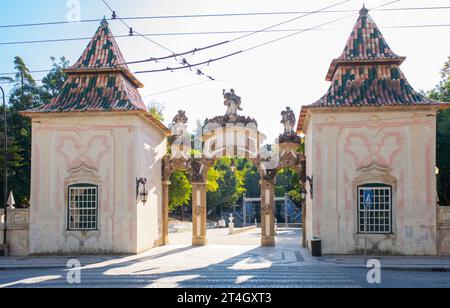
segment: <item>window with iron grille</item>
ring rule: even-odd
[[[68,229],[78,231],[97,230],[98,226],[98,186],[87,184],[78,184],[69,186],[68,222]]]
[[[370,184],[368,185],[358,186],[358,233],[366,233],[366,226],[367,228],[367,233],[374,234],[388,234],[392,233],[392,187],[384,184]]]

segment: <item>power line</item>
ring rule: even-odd
[[[112,13],[112,18],[115,19],[119,19],[129,30],[129,36],[133,36],[135,32],[138,35],[142,37],[152,43],[172,53],[172,56],[163,57],[165,58],[163,59],[168,59],[173,58],[177,59],[177,55],[174,51],[151,39],[147,36],[145,36],[140,33],[136,31],[131,27],[121,18],[117,15],[115,10],[113,10],[106,0],[102,0],[102,1]],[[197,70],[196,74],[199,76],[206,76],[208,79],[213,80],[214,78],[210,76],[206,75],[201,71]],[[190,65],[184,57],[181,62],[181,64],[185,66]],[[155,59],[151,59],[150,61],[155,61]]]
[[[207,49],[219,46],[225,44],[232,42],[230,41],[226,41],[215,44],[205,47],[201,48],[197,48],[193,50],[186,52],[178,54],[156,42],[148,38],[148,36],[140,34],[132,29],[126,22],[121,19],[107,2],[106,0],[102,0],[102,1],[112,13],[113,19],[119,19],[127,28],[130,32],[129,36],[132,36],[133,32],[147,39],[151,42],[167,50],[172,52],[172,55],[167,56],[158,58],[152,58],[124,63],[125,64],[134,64],[148,62],[156,62],[159,60],[175,58],[179,57]],[[347,0],[340,2],[320,9],[276,24],[259,30],[248,33],[242,36],[236,38],[232,40],[233,42],[250,36],[256,34],[267,31],[274,28],[279,26],[302,18],[320,12],[324,11],[328,9],[342,4],[350,1],[351,0]],[[35,41],[33,43],[54,42],[61,41],[64,39],[47,40]],[[190,66],[186,59],[183,57],[181,64],[187,67],[191,67]],[[197,70],[197,75],[203,76],[204,74],[199,70]],[[17,44],[26,44],[23,42],[14,42]],[[205,76],[210,79],[214,79],[210,76]],[[5,46],[9,43],[4,43]]]
[[[165,60],[165,59],[181,57],[186,55],[193,54],[197,53],[197,52],[201,51],[215,47],[228,43],[230,41],[224,41],[219,43],[200,48],[196,48],[192,50],[185,52],[168,56],[157,58],[152,58],[144,60],[141,60],[128,62],[125,64],[135,64],[147,62],[151,62],[152,61],[157,62],[161,60]]]
[[[143,96],[143,98],[147,98],[153,96],[154,96],[171,92],[178,90],[187,88],[198,85],[214,81],[212,80],[205,80],[198,82],[189,84],[182,86],[174,88],[151,94]]]
[[[250,36],[279,26],[299,19],[316,13],[322,11],[341,5],[341,4],[349,2],[351,0],[346,0],[320,9],[312,12],[313,13],[304,14],[295,18],[287,20],[251,33],[238,37],[229,42],[231,42],[233,42]],[[203,64],[209,64],[216,61],[229,57],[236,54],[241,52],[237,52],[230,55],[228,55],[215,59],[204,62],[198,64],[192,65],[184,58],[183,58],[181,63],[184,68],[189,68],[196,67]],[[154,57],[149,59],[147,59],[135,62],[134,63],[138,63],[149,62],[155,61]],[[102,0],[105,4],[112,12],[114,17],[116,17],[116,12],[107,4],[106,0]],[[200,76],[206,75],[200,70],[198,68],[196,74]],[[176,53],[172,51],[173,55],[165,57],[165,59],[170,58],[176,57]],[[167,68],[171,71],[181,69],[181,66],[176,68]],[[119,18],[125,26],[129,27],[124,21]],[[211,80],[215,80],[211,76],[207,76]],[[216,44],[216,46],[228,43],[222,43]],[[163,69],[154,71],[163,71],[168,69]],[[132,28],[130,28],[130,33],[132,33]],[[153,43],[155,41],[149,40]],[[133,64],[133,63],[125,63],[128,64]],[[398,0],[393,2],[398,2]],[[162,46],[163,48],[168,49],[166,48]]]
[[[241,39],[246,38],[253,35],[272,29],[280,26],[297,20],[326,10],[345,3],[349,2],[351,0],[347,0],[340,2],[320,9],[312,12],[304,14],[288,20],[278,23],[262,29],[236,38],[231,41],[234,42]]]
[[[272,43],[280,41],[305,32],[314,30],[329,24],[337,22],[349,18],[358,14],[350,14],[352,15],[345,16],[310,28],[301,30],[289,35],[278,38],[255,46],[223,56],[218,58],[212,59],[191,65],[191,64],[179,67],[168,67],[164,69],[142,71],[134,72],[137,74],[149,73],[169,71],[175,71],[187,68],[191,69],[198,66],[203,65],[208,65],[212,63],[226,58],[262,47]],[[379,6],[382,7],[400,1],[400,0],[392,1]],[[6,74],[11,74],[10,72]]]
[[[330,8],[338,6],[342,4],[350,1],[351,0],[346,0],[341,2],[340,2],[320,9],[312,12],[313,13],[304,14],[295,18],[284,21],[256,31],[240,36],[229,41],[218,44],[215,46],[229,43],[234,42],[241,39],[272,29],[281,25],[286,24],[291,22],[319,12],[324,11]],[[154,61],[154,58],[138,61],[138,63],[149,62]],[[188,67],[192,67],[186,62],[184,58],[182,64]],[[209,64],[212,61],[206,62],[209,66]],[[171,56],[166,57],[169,58],[175,56],[175,55]],[[133,64],[131,63],[126,63],[129,64]],[[398,0],[395,2],[400,1]]]
[[[234,56],[243,52],[244,51],[238,51],[227,55],[212,59],[198,63],[194,64],[190,64],[187,66],[176,67],[170,68],[170,67],[163,69],[152,70],[146,71],[138,71],[134,73],[136,74],[151,73],[169,71],[174,71],[188,68],[192,68],[203,65],[207,64],[208,65],[214,62],[216,62],[220,60]]]
[[[201,14],[179,15],[142,16],[126,17],[121,17],[121,19],[131,21],[159,19],[176,19],[199,18],[225,17],[254,16],[288,15],[305,14],[310,13],[313,11],[282,11],[278,12],[255,12],[233,13],[223,13]],[[0,28],[12,28],[27,27],[46,26],[59,25],[83,23],[98,23],[103,19],[86,19],[84,20],[80,20],[76,22],[68,21],[39,22],[33,23],[12,24],[4,25],[0,25]],[[399,8],[377,9],[371,9],[374,11],[391,11],[395,12],[402,11],[433,10],[445,10],[450,9],[450,6],[435,6],[433,7],[407,7]],[[345,13],[358,12],[358,10],[328,10],[320,13],[326,14],[331,13]],[[115,19],[109,18],[108,22]]]
[[[51,71],[51,69],[46,69],[44,70],[33,70],[27,71],[30,73],[47,73]],[[15,72],[9,72],[5,73],[0,73],[0,76],[10,75],[9,76],[13,75],[17,75],[19,73]]]
[[[322,27],[326,25],[332,24],[359,14],[359,13],[349,15],[329,21],[307,29],[300,31],[272,40],[256,45],[252,47],[229,54],[223,56],[187,66],[189,68],[191,68],[206,64],[208,65],[214,62],[221,60],[240,54],[271,44],[294,36]],[[182,67],[168,67],[165,69],[150,70],[138,71],[134,74],[154,73],[159,72],[170,71],[172,72],[178,70],[185,69],[186,66]],[[391,1],[376,7],[376,8],[380,8],[400,1],[401,0],[394,0],[396,1]]]
[[[111,19],[117,19],[123,23],[128,30],[129,28],[129,35],[132,36],[133,36],[135,32],[138,35],[149,41],[154,44],[167,51],[174,53],[174,51],[153,40],[148,37],[144,36],[138,32],[136,31],[125,22],[121,17],[117,16],[116,12],[111,7],[107,2],[106,0],[101,0],[111,12],[113,14],[113,18]]]
[[[258,30],[224,30],[226,31],[180,32],[154,33],[142,34],[145,36],[178,36],[201,35],[215,35],[238,34],[252,33]],[[90,40],[92,37],[80,37],[78,38],[68,38],[52,39],[38,40],[22,41],[0,42],[0,46],[28,44],[53,43],[62,42],[77,41]],[[174,55],[158,58],[152,58],[145,60],[127,62],[127,64],[134,64],[153,61],[157,62],[160,60],[192,54],[197,52],[228,43],[229,41],[222,41],[224,42],[201,48],[197,48],[190,51]],[[423,24],[421,25],[397,25],[378,27],[381,29],[390,29],[421,28],[427,28],[450,27],[450,24]],[[308,28],[301,29],[279,29],[267,30],[260,33],[270,33],[295,32],[305,30]],[[326,31],[335,30],[338,28],[328,28],[320,29],[313,29],[316,31]],[[115,38],[126,38],[131,37],[128,35],[116,35]]]

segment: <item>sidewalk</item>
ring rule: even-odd
[[[339,267],[354,268],[362,268],[366,269],[366,260],[370,260],[375,259],[381,262],[382,269],[394,271],[427,271],[431,272],[435,271],[440,272],[450,272],[450,257],[420,257],[398,256],[369,256],[366,258],[363,256],[323,256],[325,257],[317,258],[320,264],[326,266],[332,266],[334,265]]]
[[[74,259],[79,260],[82,266],[86,266],[99,263],[122,259],[126,257],[122,256],[121,257],[115,256],[100,256],[96,257],[92,256],[75,256],[71,257],[67,256],[62,257],[58,256],[54,256],[50,257],[23,257],[19,258],[11,257],[6,258],[4,257],[0,257],[0,271],[31,270],[58,269],[66,269],[68,261]]]

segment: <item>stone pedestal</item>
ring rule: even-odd
[[[234,235],[234,229],[235,227],[234,223],[229,223],[229,235]]]
[[[171,183],[170,181],[163,181],[162,186],[162,198],[163,202],[162,211],[162,233],[160,243],[160,245],[168,245],[169,243],[169,239],[168,235],[169,229],[169,190]]]
[[[274,194],[275,184],[274,180],[263,180],[261,183],[261,205],[262,209],[261,214],[262,215],[261,222],[261,246],[275,246],[275,221],[274,212],[275,198]]]
[[[192,246],[204,246],[207,244],[206,233],[206,183],[192,183],[192,208],[193,212],[192,215],[193,231]]]

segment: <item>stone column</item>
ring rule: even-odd
[[[261,181],[261,244],[263,246],[275,246],[275,219],[274,215],[275,197],[275,181],[266,179]]]
[[[161,241],[160,245],[168,245],[169,243],[169,239],[168,235],[169,229],[169,191],[171,183],[170,181],[163,181],[162,184],[162,230]]]
[[[207,221],[206,216],[206,182],[193,182],[192,185],[192,217],[193,231],[192,246],[204,246],[207,244],[206,233],[206,225]]]

